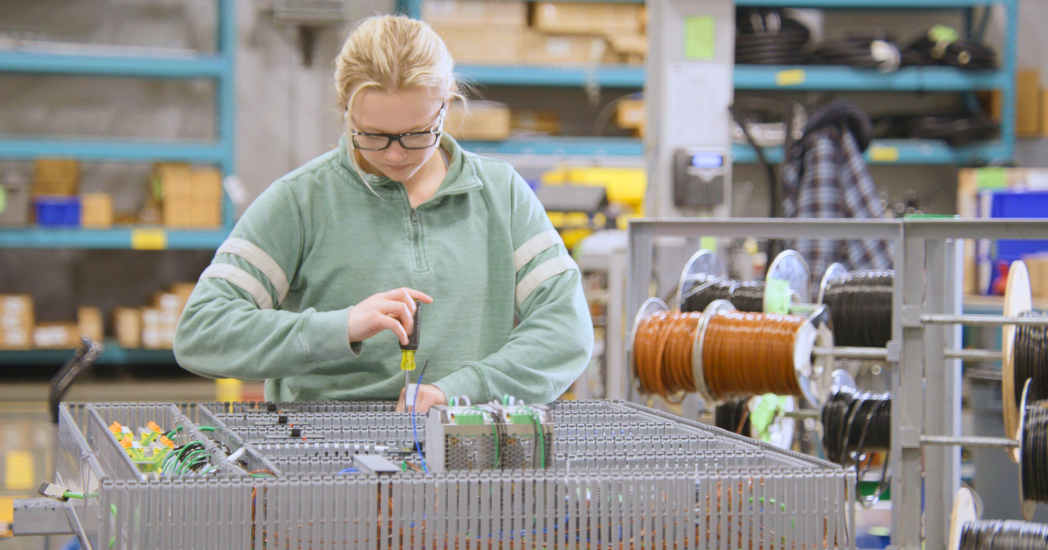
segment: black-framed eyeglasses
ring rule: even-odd
[[[355,148],[367,151],[381,151],[390,147],[393,141],[397,141],[405,150],[416,150],[425,149],[435,146],[439,141],[442,131],[446,110],[443,104],[433,129],[427,131],[393,134],[350,132],[351,138]]]

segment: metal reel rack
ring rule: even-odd
[[[703,237],[777,239],[822,239],[831,234],[836,239],[881,239],[891,244],[896,275],[893,292],[891,340],[885,348],[816,348],[815,355],[884,360],[892,366],[893,413],[891,430],[893,475],[892,548],[910,550],[945,548],[949,535],[949,514],[960,484],[960,446],[1014,448],[1019,443],[1008,438],[961,437],[961,361],[1002,359],[999,351],[959,349],[961,326],[992,326],[1043,325],[1046,321],[1015,317],[1016,312],[1000,316],[961,314],[963,239],[1031,239],[1048,234],[1048,220],[962,220],[940,219],[879,220],[802,220],[732,219],[728,220],[630,220],[626,306],[627,318],[640,310],[648,294],[656,240],[663,238],[683,238],[696,241]],[[630,363],[630,400],[638,398]],[[922,542],[922,519],[927,528]],[[713,265],[715,260],[707,257],[706,264]]]

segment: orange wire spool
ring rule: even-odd
[[[633,344],[633,366],[636,377],[645,392],[657,394],[672,402],[678,402],[686,392],[697,392],[708,401],[720,402],[733,397],[772,394],[811,397],[811,387],[802,387],[801,379],[812,374],[810,365],[804,365],[816,338],[808,319],[795,315],[737,312],[724,300],[710,305],[704,313],[671,311],[655,311],[637,322]]]

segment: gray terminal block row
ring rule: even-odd
[[[480,412],[444,407],[424,416],[393,412],[393,403],[291,403],[61,404],[56,484],[85,494],[85,500],[66,502],[80,537],[96,548],[132,549],[161,548],[596,548],[784,548],[809,549],[854,548],[854,474],[837,466],[624,401],[580,401],[526,407],[483,405]],[[221,467],[204,475],[159,475],[140,471],[108,428],[114,422],[136,426],[152,421],[175,430],[176,445],[197,441]],[[226,460],[228,453],[239,453],[236,461]]]

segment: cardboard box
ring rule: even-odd
[[[621,33],[628,34],[645,33],[644,23],[643,6],[639,4],[614,2],[615,3],[586,2],[535,2],[532,22],[536,29],[547,33],[586,34],[608,36]]]
[[[77,194],[80,180],[79,165],[75,159],[35,159],[34,164],[34,180],[32,188],[32,195],[52,195],[71,196]]]
[[[638,136],[643,136],[646,119],[645,105],[643,99],[624,99],[619,102],[616,112],[616,124],[620,127],[625,129],[634,130]]]
[[[422,19],[432,25],[460,25],[464,24],[481,25],[498,25],[523,27],[527,25],[527,3],[522,1],[454,0],[425,0],[422,4]]]
[[[141,312],[135,308],[118,308],[113,312],[114,326],[114,332],[119,345],[125,348],[141,348],[142,322]]]
[[[141,343],[143,348],[150,349],[164,349],[161,339],[160,330],[160,310],[155,308],[143,308],[141,311]]]
[[[497,25],[460,25],[443,24],[434,25],[434,29],[443,39],[451,55],[456,62],[484,64],[517,63],[521,61],[526,30],[524,27]]]
[[[637,64],[641,64],[645,61],[648,50],[648,41],[646,35],[639,33],[616,33],[606,37],[609,42],[610,48],[617,58],[615,61],[619,63]]]
[[[605,39],[599,36],[591,35],[549,34],[533,31],[526,33],[523,61],[528,64],[552,65],[557,64],[596,64],[612,62],[616,61]]]
[[[104,323],[102,313],[100,309],[95,307],[80,307],[78,310],[77,322],[79,334],[86,335],[94,341],[101,342],[104,338]]]
[[[26,327],[8,327],[0,326],[0,350],[21,350],[30,349],[32,343],[33,325]]]
[[[31,330],[35,322],[35,318],[32,298],[28,295],[0,295],[0,328],[18,328],[24,330]]]
[[[456,139],[467,140],[503,140],[508,138],[510,134],[510,112],[509,107],[501,103],[486,101],[471,101],[467,112],[460,103],[453,104],[449,109],[447,119],[444,126],[445,130]]]
[[[90,193],[81,195],[81,226],[85,228],[100,229],[107,229],[111,227],[113,223],[113,205],[112,196],[106,193]]]
[[[187,302],[190,296],[195,288],[196,284],[195,282],[184,282],[180,283],[175,283],[171,288],[171,293],[178,295],[182,298],[183,302]]]
[[[1039,134],[1043,137],[1048,137],[1048,89],[1042,89],[1040,93],[1040,113]]]
[[[33,347],[44,349],[72,349],[78,347],[80,343],[79,333],[79,329],[76,323],[42,323],[35,326],[33,333]]]
[[[1048,254],[1037,254],[1024,257],[1023,260],[1027,266],[1030,278],[1031,288],[1031,293],[1033,297],[1048,298]]]
[[[1016,72],[1016,108],[1015,133],[1017,137],[1034,137],[1038,135],[1041,117],[1040,76],[1039,71],[1032,69],[1023,69]]]
[[[550,110],[512,109],[510,123],[512,131],[520,131],[532,133],[539,133],[547,135],[557,135],[561,133],[561,125],[558,111]]]

